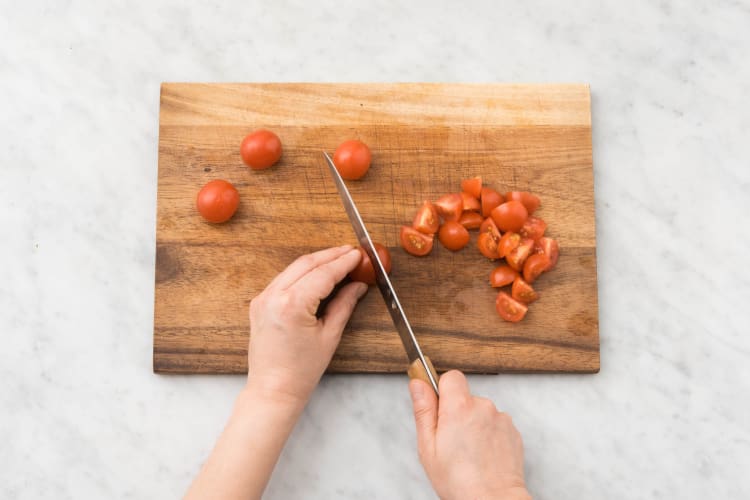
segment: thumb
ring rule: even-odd
[[[420,457],[424,465],[426,460],[434,455],[435,445],[435,438],[438,414],[438,405],[437,396],[429,385],[424,381],[417,379],[412,379],[409,384],[409,388],[411,395],[416,426],[417,440],[418,449]]]

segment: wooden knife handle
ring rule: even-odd
[[[410,364],[407,373],[410,379],[421,379],[432,387],[431,383],[423,364],[419,358],[418,358]],[[436,383],[438,382],[439,378],[435,369],[429,357],[424,356],[427,365]]]

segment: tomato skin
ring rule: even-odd
[[[364,176],[370,168],[371,158],[371,152],[368,146],[364,143],[358,140],[348,140],[339,145],[334,154],[333,161],[341,177],[347,180],[357,180]]]
[[[470,237],[467,229],[457,221],[446,221],[440,228],[438,235],[439,240],[448,250],[456,251],[460,250],[468,244]]]
[[[494,233],[498,233],[499,235],[499,230],[494,222],[491,217],[486,217],[483,221],[480,227],[480,232],[492,231]]]
[[[414,218],[412,226],[418,231],[427,234],[435,234],[439,228],[439,217],[436,209],[434,205],[428,201],[424,201],[423,204],[417,212]]]
[[[549,257],[543,253],[532,253],[526,260],[523,267],[523,278],[529,283],[533,283],[539,275],[540,275],[549,267],[550,261]]]
[[[479,200],[471,195],[466,193],[462,191],[460,194],[462,198],[463,204],[463,211],[480,211],[480,204]]]
[[[433,235],[424,234],[409,226],[402,226],[400,232],[400,242],[405,251],[416,256],[423,256],[429,254],[433,246]]]
[[[517,271],[521,271],[526,260],[533,250],[535,242],[530,239],[521,239],[519,245],[505,256],[508,265]]]
[[[467,229],[476,229],[480,228],[483,222],[483,218],[479,213],[471,211],[466,211],[468,212],[463,212],[458,222],[463,225]]]
[[[269,168],[278,161],[282,154],[282,145],[278,136],[269,130],[259,129],[248,134],[241,143],[240,148],[240,154],[242,159],[245,164],[253,169],[258,170]]]
[[[466,179],[461,181],[461,190],[477,199],[481,198],[482,182],[482,178],[479,176],[470,179]]]
[[[527,313],[528,307],[514,299],[505,292],[504,291],[500,291],[497,296],[496,301],[496,309],[501,318],[510,322],[518,322],[522,320]]]
[[[537,240],[543,236],[545,232],[547,225],[545,221],[540,218],[532,216],[529,216],[520,230],[521,236],[535,240]]]
[[[463,211],[463,200],[460,194],[456,193],[452,193],[443,196],[433,203],[438,211],[445,221],[458,221]]]
[[[481,187],[481,213],[483,217],[489,217],[493,209],[503,203],[504,200],[502,195],[496,191],[490,188],[486,187]]]
[[[520,274],[515,270],[506,265],[501,265],[492,270],[489,277],[489,282],[492,287],[502,287],[511,284]]]
[[[518,276],[514,281],[511,290],[511,295],[513,299],[525,304],[529,304],[537,300],[539,297],[538,293],[533,289],[529,283],[525,281],[522,277]]]
[[[354,270],[349,273],[349,277],[354,281],[358,281],[366,283],[373,286],[376,282],[374,267],[368,254],[362,247],[358,247],[362,257],[359,264]],[[390,274],[392,263],[390,253],[386,247],[377,242],[373,242],[379,258],[386,272]]]
[[[480,233],[477,239],[477,246],[481,254],[492,260],[499,258],[498,249],[498,237],[490,231]]]
[[[538,209],[541,204],[540,198],[533,194],[528,192],[513,191],[505,194],[505,200],[511,200],[518,201],[522,203],[530,214],[534,213]]]
[[[239,194],[232,184],[224,180],[212,180],[202,187],[197,196],[196,203],[197,209],[203,218],[209,222],[216,223],[221,223],[230,219],[237,209],[239,202]]]
[[[519,245],[522,237],[518,234],[513,232],[506,232],[501,238],[498,247],[499,257],[505,257]]]
[[[555,267],[559,257],[559,247],[558,243],[555,239],[547,237],[542,237],[537,242],[535,248],[535,252],[539,253],[543,253],[549,257],[549,264],[545,271],[547,271]]]
[[[511,201],[501,204],[492,210],[491,215],[498,228],[503,231],[510,231],[517,232],[521,230],[528,217],[528,213],[523,204],[517,201]]]

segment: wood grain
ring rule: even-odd
[[[245,373],[249,326],[247,310],[250,299],[297,256],[314,250],[356,240],[321,155],[348,138],[360,138],[373,149],[373,167],[363,180],[347,184],[374,239],[389,247],[393,257],[392,279],[423,348],[440,372],[454,367],[469,372],[596,372],[599,368],[599,344],[589,89],[586,85],[420,84],[163,84],[161,93],[154,335],[154,370],[160,372],[199,373]],[[521,324],[503,323],[494,310],[495,291],[487,285],[492,264],[477,252],[474,242],[457,254],[439,246],[426,258],[409,257],[398,245],[398,228],[410,222],[420,201],[458,190],[460,179],[481,174],[486,184],[500,190],[530,190],[540,195],[544,204],[538,213],[549,223],[548,233],[560,241],[561,255],[557,269],[541,277],[535,285],[541,296]],[[356,309],[329,369],[333,372],[405,372],[409,364],[381,297],[374,288]],[[216,226],[203,221],[194,209],[195,196],[202,185],[216,177],[231,181],[241,193],[240,207],[231,222]],[[273,130],[281,137],[285,152],[278,166],[255,173],[242,165],[237,147],[246,133],[262,126]]]

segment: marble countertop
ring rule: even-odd
[[[353,7],[344,1],[301,2],[116,2],[3,1],[0,22],[0,204],[0,334],[0,498],[176,498],[184,492],[222,428],[244,378],[221,376],[156,376],[151,367],[159,83],[163,81],[436,81],[589,82],[592,94],[602,370],[598,375],[511,375],[470,377],[472,388],[512,414],[525,440],[528,484],[535,499],[668,498],[750,498],[750,273],[747,261],[750,227],[743,219],[750,211],[750,5],[743,1],[649,2],[474,2],[470,8],[446,1],[375,1]],[[391,376],[331,376],[324,379],[285,450],[266,494],[268,499],[434,499],[416,456],[413,423],[405,379]]]

